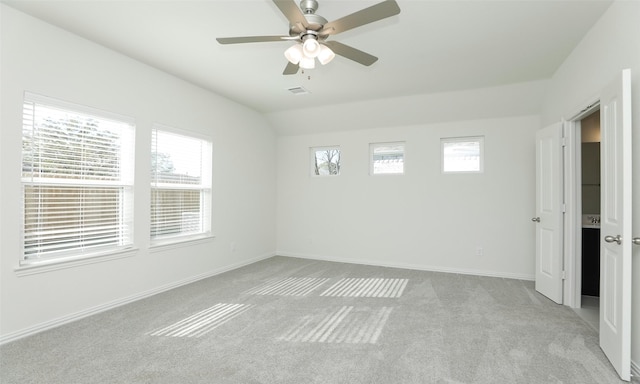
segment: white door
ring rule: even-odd
[[[630,70],[624,70],[621,75],[603,91],[601,98],[601,184],[601,233],[604,241],[601,241],[600,290],[600,346],[622,379],[630,381],[631,304],[631,260],[632,256],[631,197],[632,174],[631,169],[632,157],[631,148],[631,77]]]
[[[563,189],[563,163],[561,138],[562,140],[562,123],[557,123],[536,132],[536,215],[533,219],[536,224],[536,256],[535,289],[557,303],[562,303],[562,260],[563,238]]]

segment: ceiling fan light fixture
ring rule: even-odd
[[[318,61],[323,65],[324,65],[330,62],[335,57],[335,53],[327,46],[325,45],[321,45],[320,48],[320,52],[317,57]]]
[[[216,38],[219,44],[230,44],[253,43],[285,41],[296,41],[296,45],[285,50],[284,54],[288,61],[282,75],[289,75],[298,73],[299,69],[311,69],[315,67],[315,57],[319,60],[322,65],[326,65],[336,56],[330,47],[334,47],[339,55],[363,65],[370,66],[379,59],[377,57],[333,40],[325,45],[325,40],[331,36],[384,19],[391,17],[401,12],[396,0],[386,0],[352,13],[330,22],[323,17],[315,13],[318,8],[318,0],[298,0],[300,3],[299,7],[295,4],[297,0],[271,0],[289,22],[289,33],[285,36],[251,36]]]
[[[305,69],[311,69],[315,68],[315,58],[306,57],[302,57],[300,60],[299,65],[300,68]]]
[[[286,50],[285,50],[284,54],[288,61],[293,64],[298,64],[303,57],[303,52],[302,45],[297,43]]]
[[[308,38],[304,41],[302,49],[305,56],[309,58],[313,58],[317,57],[321,50],[321,46],[318,41],[314,38]]]

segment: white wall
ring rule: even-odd
[[[545,125],[557,121],[562,118],[569,119],[599,95],[600,91],[626,68],[631,68],[632,73],[633,137],[633,173],[634,177],[633,194],[633,228],[634,236],[640,236],[640,21],[640,1],[616,1],[590,31],[554,75],[549,86],[548,95],[545,99],[542,118]],[[636,371],[640,369],[640,247],[634,247],[632,289],[632,358]]]
[[[535,211],[534,193],[535,177],[535,131],[541,126],[538,116],[528,116],[387,127],[374,129],[287,136],[278,138],[278,254],[350,262],[532,279],[534,274],[534,227],[530,220]],[[485,172],[480,174],[442,174],[440,170],[440,139],[445,136],[485,136]],[[406,175],[369,175],[369,142],[406,141]],[[310,177],[309,147],[340,144],[342,153],[341,175],[334,177]],[[372,108],[370,113],[382,115],[386,111]],[[483,247],[483,256],[476,255],[477,246]],[[349,120],[349,109],[345,108],[341,112]],[[387,105],[393,110],[393,99]]]
[[[510,117],[536,115],[540,113],[542,101],[549,80],[538,80],[528,82],[485,88],[429,94],[423,94],[383,99],[367,100],[319,107],[313,107],[313,94],[299,97],[306,97],[312,107],[268,113],[266,117],[279,135],[288,135],[311,134],[317,132],[356,130],[395,126],[395,127],[502,117]]]
[[[132,299],[273,255],[275,250],[275,207],[276,203],[275,134],[262,116],[256,112],[30,17],[1,4],[1,104],[0,157],[2,172],[0,179],[1,276],[0,341],[6,341]],[[32,92],[133,117],[136,121],[135,244],[139,249],[130,257],[19,277],[14,270],[20,259],[21,188],[20,181],[21,116],[24,91]],[[214,144],[213,195],[213,230],[216,239],[182,247],[149,252],[149,173],[150,129],[153,122],[211,135]],[[236,244],[235,252],[231,251],[231,242]]]

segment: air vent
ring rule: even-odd
[[[295,95],[300,95],[309,94],[310,92],[303,87],[302,86],[298,86],[296,87],[288,88],[288,92],[289,91]]]

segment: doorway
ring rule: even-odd
[[[600,252],[601,172],[600,149],[601,134],[600,129],[600,108],[596,106],[580,119],[576,127],[580,132],[580,159],[575,163],[580,165],[580,180],[575,189],[580,191],[581,202],[579,206],[580,214],[580,229],[573,232],[577,235],[576,242],[581,245],[581,250],[576,255],[576,264],[580,265],[580,274],[576,273],[576,290],[580,297],[574,309],[578,315],[597,331],[599,330],[600,284]]]
[[[599,110],[601,139],[600,191],[601,197],[600,217],[601,239],[600,243],[599,312],[597,331],[601,348],[622,380],[630,381],[631,353],[631,277],[632,246],[637,242],[632,233],[632,179],[631,70],[625,69],[601,90],[600,97],[562,124],[561,160],[555,168],[564,174],[559,181],[560,193],[554,193],[536,178],[536,215],[535,220],[538,224],[539,206],[538,201],[547,196],[562,200],[556,216],[561,218],[562,243],[560,252],[549,247],[545,248],[539,238],[540,226],[536,224],[536,290],[551,298],[538,287],[538,278],[545,271],[537,266],[554,266],[560,273],[556,279],[561,282],[560,288],[552,292],[556,296],[561,296],[561,300],[553,300],[573,308],[582,308],[582,247],[583,213],[582,204],[582,120]],[[559,260],[560,270],[556,264],[540,263],[547,259],[554,261]],[[540,165],[538,159],[541,153],[536,151],[536,176]],[[538,131],[542,132],[558,127],[557,123]],[[548,256],[550,250],[559,256]],[[537,133],[536,140],[537,147],[539,142]],[[547,184],[552,184],[547,176]]]

